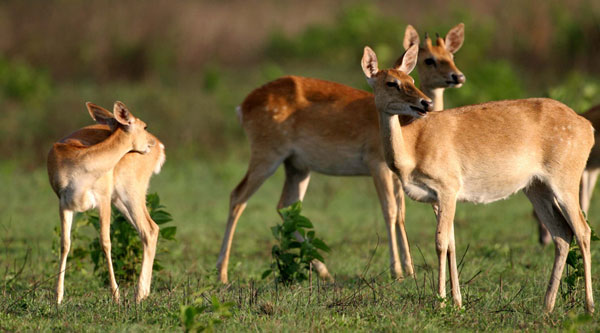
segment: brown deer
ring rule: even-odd
[[[159,172],[165,160],[164,145],[155,137],[146,131],[146,124],[133,116],[122,102],[116,102],[114,106],[114,114],[88,101],[86,105],[90,114],[99,124],[85,127],[69,135],[53,145],[48,157],[48,170],[51,186],[59,198],[59,208],[61,220],[61,258],[56,291],[57,303],[62,303],[64,291],[64,279],[67,257],[70,247],[70,232],[74,212],[81,212],[98,207],[101,227],[101,245],[106,256],[113,299],[119,303],[119,293],[113,270],[111,256],[110,227],[111,201],[132,224],[140,235],[143,246],[143,257],[136,298],[138,302],[149,296],[152,273],[152,267],[156,249],[159,227],[150,217],[146,207],[145,198],[151,174]]]
[[[294,76],[287,76],[268,83],[251,92],[238,109],[238,115],[250,143],[251,155],[246,175],[232,192],[226,229],[217,265],[220,281],[226,284],[228,280],[227,270],[234,231],[248,199],[283,162],[285,170],[285,183],[277,208],[287,206],[303,198],[309,182],[311,171],[332,175],[343,176],[360,175],[373,177],[385,219],[389,240],[390,264],[391,276],[398,279],[403,277],[403,269],[409,276],[414,274],[411,256],[404,226],[404,198],[400,184],[385,164],[379,139],[378,125],[372,100],[372,94],[332,82]],[[433,66],[428,62],[421,63],[421,83],[435,90],[437,103],[444,103],[442,97],[444,87],[459,87],[464,81],[464,77],[454,64],[452,53],[457,51],[463,43],[464,27],[462,23],[450,30],[445,40],[439,39],[434,47],[428,37],[422,49],[423,54],[435,61],[437,65]],[[414,27],[408,26],[403,45],[420,43]],[[322,262],[313,262],[314,266],[322,278],[331,279],[330,273]],[[441,104],[436,108],[443,109]]]
[[[591,275],[590,230],[579,207],[579,183],[590,151],[594,143],[594,130],[588,121],[560,102],[539,98],[491,102],[430,113],[425,105],[431,103],[429,98],[414,86],[413,79],[408,75],[417,63],[418,48],[413,44],[391,70],[379,70],[376,55],[369,47],[365,47],[362,63],[363,71],[374,92],[374,100],[380,124],[379,128],[386,162],[400,179],[406,194],[414,200],[434,204],[437,219],[436,244],[439,269],[438,296],[446,298],[446,260],[449,266],[452,294],[455,304],[460,307],[462,303],[456,259],[454,231],[454,215],[457,201],[488,203],[505,198],[522,189],[533,205],[537,214],[551,233],[556,247],[554,264],[545,299],[545,311],[552,311],[573,234],[575,235],[583,257],[586,299],[586,310],[590,313],[594,311]]]

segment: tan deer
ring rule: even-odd
[[[365,47],[362,63],[362,68],[374,92],[374,101],[379,119],[381,139],[387,164],[399,177],[406,194],[415,201],[434,203],[437,217],[436,246],[439,268],[438,295],[444,299],[446,295],[446,263],[448,259],[452,294],[455,304],[460,307],[462,302],[457,269],[453,220],[457,201],[487,203],[505,198],[522,189],[533,205],[538,215],[551,233],[556,247],[554,264],[545,299],[545,311],[552,311],[573,234],[575,235],[583,256],[587,312],[593,312],[590,241],[591,231],[584,218],[579,206],[579,182],[594,141],[594,130],[588,121],[560,102],[539,98],[493,102],[430,113],[423,107],[430,99],[415,87],[409,75],[417,61],[418,48],[413,44],[393,69],[379,70],[376,55],[370,48]],[[405,118],[399,121],[399,114]]]
[[[106,256],[113,299],[119,302],[119,293],[112,265],[111,254],[110,229],[111,201],[132,224],[140,235],[143,246],[143,257],[136,298],[138,302],[149,295],[153,265],[159,228],[151,218],[146,208],[145,197],[151,175],[159,172],[165,160],[164,145],[155,137],[146,131],[146,124],[131,114],[123,103],[116,102],[114,106],[114,114],[90,102],[86,103],[90,116],[100,124],[86,127],[75,132],[55,143],[48,156],[48,172],[51,186],[59,198],[59,208],[61,220],[61,257],[56,290],[57,304],[62,303],[64,291],[64,279],[67,257],[70,247],[70,233],[74,212],[81,212],[98,207],[101,227],[101,245]]]
[[[285,170],[285,183],[277,209],[303,199],[308,186],[311,171],[340,176],[361,175],[373,177],[388,231],[391,277],[403,278],[403,268],[408,276],[415,274],[404,225],[404,199],[400,183],[385,164],[379,139],[378,125],[372,100],[372,94],[332,82],[302,77],[287,76],[268,83],[250,93],[238,109],[238,115],[250,142],[251,156],[246,175],[232,192],[226,229],[217,265],[220,280],[226,284],[228,280],[227,269],[235,228],[248,200],[267,178],[283,163]],[[465,78],[454,64],[452,53],[457,51],[463,43],[464,27],[462,23],[450,30],[445,41],[438,39],[437,46],[432,46],[428,37],[422,53],[435,58],[436,66],[425,62],[421,63],[421,82],[438,94],[435,101],[443,103],[442,96],[444,87],[459,87]],[[403,44],[420,44],[415,29],[408,26]],[[325,265],[320,262],[313,262],[320,276],[327,279],[331,278]],[[442,103],[435,108],[443,109]]]
[[[419,49],[417,69],[419,76],[420,84],[420,88],[426,95],[432,99],[434,104],[433,111],[442,111],[444,108],[444,101],[443,96],[445,88],[452,87],[460,88],[466,79],[462,72],[457,68],[454,62],[454,55],[462,46],[464,39],[464,24],[461,23],[450,29],[444,40],[437,35],[435,46],[426,33],[425,43],[420,45],[418,33],[412,25],[408,25],[405,31],[403,45],[406,51],[411,45],[419,45]]]
[[[587,215],[590,205],[592,195],[600,170],[600,146],[599,144],[595,144],[591,151],[584,171],[582,175],[580,189],[580,197],[581,207],[583,211]],[[580,115],[592,122],[593,128],[600,128],[600,105],[596,105]],[[539,220],[535,212],[534,215],[538,223],[539,237],[539,242],[543,245],[549,244],[551,240],[551,236],[549,232]],[[595,132],[595,142],[598,143],[600,140],[598,132]]]

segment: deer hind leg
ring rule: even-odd
[[[59,211],[61,222],[61,241],[60,260],[57,283],[56,290],[56,298],[57,304],[61,304],[63,299],[64,291],[64,282],[67,258],[70,248],[71,239],[70,239],[72,223],[73,219],[73,211],[60,207]]]
[[[396,175],[392,174],[394,185],[394,192],[396,199],[397,218],[396,219],[396,240],[397,240],[400,253],[403,271],[409,276],[414,276],[414,268],[410,251],[410,247],[405,229],[405,199],[404,194],[400,180]]]
[[[592,195],[598,176],[600,169],[593,169],[589,170],[584,170],[581,180],[580,191],[580,195],[581,207],[583,211],[587,214],[589,209]]]
[[[403,279],[403,271],[401,267],[401,262],[399,257],[397,237],[399,232],[397,222],[398,208],[393,173],[385,164],[381,163],[372,167],[371,172],[380,202],[387,229],[389,245],[390,265],[390,272],[392,279]],[[401,234],[405,230],[400,230]]]
[[[120,302],[120,298],[119,294],[118,285],[116,281],[111,255],[110,222],[111,224],[111,202],[106,198],[101,198],[98,206],[100,225],[100,243],[106,258],[107,265],[112,296],[113,300],[118,303]]]
[[[228,283],[228,276],[227,271],[233,236],[238,220],[246,206],[247,200],[255,193],[265,180],[273,174],[285,157],[274,154],[264,156],[253,152],[251,158],[247,172],[242,180],[231,193],[230,200],[230,205],[226,229],[216,266],[218,271],[220,281],[223,283]]]
[[[572,232],[556,203],[554,195],[550,189],[544,184],[538,183],[532,185],[524,191],[526,195],[533,204],[536,214],[551,234],[555,245],[555,257],[550,280],[546,292],[544,305],[545,304],[545,312],[551,312],[553,308],[568,254],[569,248],[573,233]]]
[[[556,196],[558,204],[563,215],[575,236],[581,252],[584,266],[584,275],[586,299],[585,301],[587,313],[594,313],[594,307],[591,274],[591,253],[590,249],[591,235],[591,230],[584,217],[577,199],[577,189],[574,188],[570,191],[563,191]],[[553,299],[551,303],[547,303],[546,310],[550,313],[554,304]],[[554,297],[556,296],[554,292]]]
[[[148,212],[145,203],[145,193],[130,193],[129,188],[124,191],[120,191],[118,199],[114,200],[115,205],[123,214],[138,232],[143,246],[143,256],[136,297],[136,301],[139,302],[149,296],[152,277],[152,269],[156,252],[157,243],[159,232],[159,226],[153,221]]]
[[[534,208],[533,215],[534,219],[535,219],[538,226],[538,241],[540,245],[545,246],[551,243],[552,241],[552,236],[544,224],[540,219],[535,210]]]
[[[298,201],[302,201],[307,190],[310,179],[310,170],[306,168],[300,168],[294,165],[291,158],[287,158],[284,162],[285,174],[285,181],[280,200],[277,206],[278,210],[284,207],[286,207]],[[327,280],[333,280],[333,278],[329,272],[325,264],[320,261],[315,259],[311,263],[321,278]],[[295,231],[294,236],[299,242],[303,242],[305,240],[300,233],[296,232]]]

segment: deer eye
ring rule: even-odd
[[[147,130],[148,126],[146,124],[144,127],[144,130]]]
[[[386,82],[386,85],[389,87],[397,88],[398,89],[400,88],[397,82],[393,82],[393,81],[391,82]]]
[[[426,58],[428,59],[424,59],[426,60],[424,61],[426,65],[431,65],[435,66],[435,60],[432,58]]]

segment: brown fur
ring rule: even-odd
[[[405,36],[403,44],[406,50],[413,45],[419,45],[418,63],[417,67],[421,83],[420,88],[425,94],[434,100],[434,111],[440,111],[444,109],[443,97],[444,89],[451,87],[461,87],[466,79],[464,75],[457,67],[454,62],[454,54],[459,50],[463,43],[464,37],[464,24],[460,23],[448,31],[445,39],[437,37],[435,46],[428,36],[421,44],[417,31],[409,24],[405,31]],[[433,61],[433,64],[427,63]]]
[[[600,173],[600,144],[595,144],[592,148],[586,166],[585,170],[582,175],[580,189],[580,201],[583,212],[587,214],[590,207],[591,199],[596,182]],[[594,128],[600,128],[600,105],[596,105],[580,115],[591,121]],[[539,237],[539,242],[543,245],[548,245],[551,241],[551,236],[549,232],[539,220],[535,212],[534,215],[538,223]],[[597,130],[595,133],[595,141],[596,143],[600,142],[600,135]]]
[[[538,215],[551,233],[556,246],[554,266],[545,299],[545,309],[548,313],[553,309],[571,238],[574,233],[583,256],[587,312],[594,311],[591,278],[590,230],[579,207],[579,181],[594,141],[593,128],[588,121],[560,102],[548,99],[533,99],[491,102],[451,109],[441,113],[431,113],[424,116],[408,106],[414,106],[414,95],[407,96],[399,91],[388,89],[384,82],[392,77],[407,86],[412,84],[406,73],[399,73],[395,70],[386,70],[375,73],[366,69],[364,62],[368,48],[364,48],[363,69],[374,90],[376,107],[379,114],[381,137],[388,164],[398,175],[407,194],[415,200],[434,203],[438,222],[436,237],[439,270],[438,295],[445,299],[446,263],[448,259],[454,303],[460,307],[462,303],[458,279],[453,222],[456,200],[485,203],[502,199],[522,189],[533,204]],[[418,118],[401,126],[398,121],[398,114]],[[377,63],[370,63],[369,67],[377,68]]]
[[[149,216],[145,203],[145,197],[150,178],[153,172],[158,173],[165,158],[163,145],[156,137],[144,131],[152,145],[147,153],[131,152],[116,156],[116,161],[98,171],[99,176],[91,180],[93,184],[88,191],[93,191],[101,217],[101,232],[102,246],[107,259],[114,300],[119,301],[119,294],[110,257],[110,206],[111,202],[117,207],[139,232],[144,249],[142,267],[138,286],[137,301],[147,297],[150,291],[152,268],[159,228]],[[88,102],[88,107],[93,118],[103,123],[82,128],[57,142],[49,154],[48,163],[48,170],[51,184],[61,202],[62,235],[61,264],[57,286],[57,302],[61,303],[64,290],[64,274],[66,259],[70,246],[70,229],[73,210],[78,211],[89,209],[86,205],[78,207],[71,207],[64,204],[63,196],[66,188],[80,177],[85,178],[89,168],[85,165],[90,163],[95,165],[99,163],[97,155],[87,153],[90,157],[82,159],[83,153],[94,149],[100,151],[105,150],[109,152],[113,149],[109,144],[116,131],[120,131],[111,120],[109,112]],[[91,112],[94,110],[100,119]],[[142,121],[139,126],[145,127]]]
[[[379,140],[378,125],[372,94],[328,81],[292,76],[286,76],[261,86],[250,93],[239,108],[239,115],[251,146],[251,158],[246,175],[232,192],[226,229],[217,265],[221,282],[227,283],[227,270],[233,235],[236,226],[248,199],[282,162],[286,171],[286,180],[278,207],[286,206],[303,198],[310,178],[310,170],[333,175],[369,175],[373,177],[382,208],[389,236],[390,268],[392,277],[399,278],[403,276],[401,265],[409,276],[414,272],[404,225],[404,199],[399,181],[387,168]],[[330,278],[325,265],[315,261],[314,265],[322,277]],[[435,76],[423,76],[420,81],[425,84]],[[443,108],[443,102],[438,107]]]

